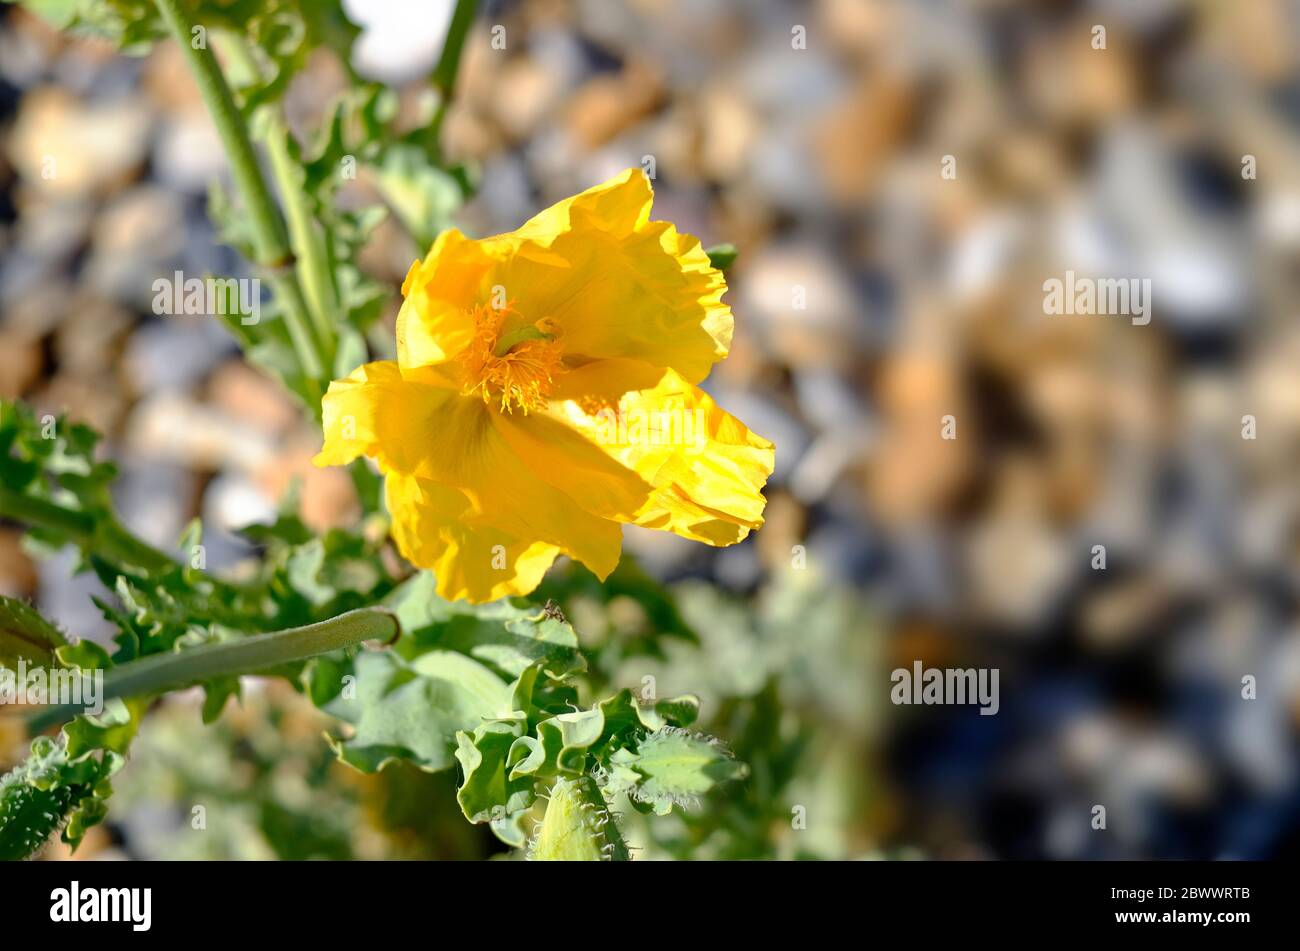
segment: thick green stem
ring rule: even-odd
[[[458,0],[450,22],[439,61],[432,75],[432,83],[445,100],[450,100],[453,94],[461,56],[467,35],[476,14],[478,0]]]
[[[286,211],[291,241],[296,254],[298,272],[317,337],[321,341],[326,359],[331,359],[334,348],[334,317],[338,309],[336,292],[323,236],[307,202],[299,170],[289,153],[288,140],[289,132],[278,113],[268,117],[265,138],[273,175]]]
[[[111,514],[96,516],[66,508],[56,503],[0,488],[0,516],[34,528],[47,528],[67,536],[83,549],[92,550],[110,560],[124,562],[152,572],[172,567],[175,563],[169,556],[135,537]]]
[[[112,560],[135,565],[151,573],[172,568],[176,563],[171,557],[147,544],[135,536],[112,515],[100,520],[94,545],[104,545],[103,550]]]
[[[95,524],[93,516],[66,508],[50,501],[29,496],[0,487],[0,516],[31,526],[52,529],[88,543],[93,536]]]
[[[293,257],[284,225],[260,170],[247,128],[207,41],[197,42],[194,23],[179,0],[154,0],[186,59],[227,153],[234,180],[244,200],[252,226],[257,264],[271,273],[272,286],[283,307],[286,323],[304,373],[319,386],[323,379],[325,366],[321,350],[307,315],[306,303],[292,269]]]
[[[301,627],[196,647],[178,652],[154,655],[110,669],[104,677],[103,699],[152,695],[221,677],[255,674],[289,663],[372,640],[391,642],[400,634],[400,627],[394,614],[380,608],[366,608],[346,613],[325,621]],[[32,718],[31,726],[34,732],[65,721],[83,710],[76,706],[61,706],[44,710]]]
[[[332,365],[334,346],[334,319],[337,312],[337,294],[323,237],[306,200],[300,172],[289,151],[289,133],[276,105],[267,104],[263,109],[262,134],[258,137],[266,144],[272,176],[287,218],[291,248],[295,258],[298,277],[317,338],[321,343],[327,364]],[[218,36],[220,48],[227,62],[242,74],[250,84],[260,80],[261,70],[241,35],[225,31]]]
[[[478,0],[457,0],[444,42],[443,49],[438,62],[431,76],[431,83],[439,94],[439,104],[427,131],[427,144],[437,153],[441,153],[439,141],[441,127],[453,96],[463,48],[477,11]]]

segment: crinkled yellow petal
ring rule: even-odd
[[[443,411],[457,395],[455,390],[436,385],[431,374],[422,374],[419,379],[405,379],[394,361],[382,361],[362,365],[343,380],[332,381],[323,400],[324,446],[314,460],[317,466],[344,465],[362,455],[373,456],[384,471],[414,472],[424,463],[429,447],[429,433],[437,431]]]
[[[474,337],[474,320],[471,311],[475,304],[488,302],[493,285],[492,274],[504,255],[512,253],[512,243],[471,240],[454,228],[440,234],[424,260],[413,263],[402,286],[404,300],[398,315],[396,331],[398,362],[401,367],[410,368],[442,363],[455,357]]]
[[[670,531],[684,537],[718,546],[733,545],[762,524],[765,499],[760,492],[774,468],[774,446],[719,407],[708,395],[675,372],[632,360],[605,360],[584,366],[566,375],[555,395],[554,416],[564,419],[593,443],[655,487],[631,520],[637,525]],[[565,470],[557,467],[553,479],[564,480]]]
[[[426,454],[417,467],[389,474],[389,495],[403,510],[389,505],[399,546],[408,560],[439,575],[448,573],[473,594],[462,595],[480,601],[488,588],[508,582],[513,593],[526,593],[523,584],[540,580],[524,569],[535,564],[541,553],[519,543],[543,543],[553,556],[560,551],[581,562],[603,580],[618,563],[621,545],[620,525],[597,514],[538,476],[531,463],[518,455],[500,430],[513,422],[475,398],[457,395],[442,406],[436,431],[427,435]],[[606,480],[618,476],[642,491],[632,499],[646,499],[650,487],[612,460],[592,451],[593,464],[603,465]],[[500,573],[517,571],[520,577],[503,579]],[[476,559],[485,564],[465,564]]]
[[[631,523],[653,493],[653,486],[632,469],[562,421],[545,415],[533,414],[526,417],[497,417],[497,428],[514,453],[523,460],[535,477],[566,493],[587,511],[606,519]]]
[[[472,504],[472,514],[465,516],[470,523],[489,525],[519,537],[543,541],[556,546],[585,565],[602,579],[617,566],[621,545],[621,532],[618,524],[593,513],[572,495],[555,487],[541,477],[528,460],[521,458],[501,434],[502,415],[488,410],[494,424],[492,434],[481,441],[473,458],[474,472],[467,471],[465,480],[460,487]]]
[[[649,220],[653,196],[647,177],[638,169],[629,169],[615,178],[546,209],[516,231],[475,241],[453,229],[441,234],[425,259],[413,265],[403,285],[404,300],[397,322],[398,361],[403,369],[447,362],[461,352],[474,336],[474,307],[507,305],[527,323],[548,320],[558,331],[571,362],[626,356],[677,370],[688,381],[697,384],[728,351],[734,326],[730,308],[721,301],[727,289],[723,274],[712,267],[697,238],[679,233],[671,223]]]
[[[691,383],[698,383],[728,351],[733,331],[732,311],[721,300],[727,289],[723,274],[713,267],[697,238],[679,233],[671,223],[648,220],[653,197],[647,177],[638,169],[631,170],[547,209],[511,235],[525,242],[500,270],[499,279],[518,310],[532,319],[549,318],[559,329],[566,356],[593,359],[627,357],[674,369]],[[527,250],[532,244],[548,249],[550,256]]]
[[[560,235],[575,229],[590,229],[604,232],[615,238],[625,237],[649,223],[653,197],[649,180],[639,168],[629,168],[606,181],[551,206],[530,219],[514,233],[518,237],[547,245]]]
[[[438,594],[449,600],[466,600],[477,603],[527,593],[535,589],[558,554],[560,548],[539,541],[519,539],[495,528],[465,523],[472,505],[460,490],[411,476],[391,472],[386,480],[386,500],[393,521],[392,534],[401,552],[411,563],[434,572]]]

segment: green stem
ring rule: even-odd
[[[444,42],[442,53],[430,79],[432,85],[438,92],[440,97],[436,112],[428,128],[426,142],[436,153],[440,154],[439,140],[441,127],[454,93],[463,48],[477,11],[478,0],[457,0]]]
[[[157,654],[110,669],[105,673],[102,699],[152,695],[221,677],[255,674],[283,665],[371,640],[391,642],[400,634],[400,627],[394,614],[380,608],[364,608],[310,625],[197,647],[173,653]],[[74,705],[48,708],[35,715],[29,723],[35,732],[65,721],[83,710]]]
[[[175,562],[171,557],[149,545],[136,537],[114,517],[110,515],[100,521],[95,542],[96,546],[102,545],[104,551],[112,560],[136,565],[150,573],[167,570],[175,566]]]
[[[298,272],[317,337],[322,343],[326,359],[331,360],[334,347],[334,332],[333,319],[338,310],[335,287],[321,231],[308,206],[299,171],[289,152],[288,130],[279,114],[273,114],[268,117],[265,137],[272,173],[286,211],[291,242],[296,254]]]
[[[247,128],[216,60],[205,42],[197,47],[193,41],[195,24],[179,0],[154,0],[186,59],[227,153],[233,177],[246,205],[253,231],[257,264],[270,272],[273,289],[283,305],[287,326],[304,373],[319,386],[324,377],[324,360],[306,313],[306,304],[294,273],[286,269],[294,262],[285,227],[261,173]]]
[[[442,95],[445,100],[450,100],[453,93],[463,47],[469,30],[476,14],[478,0],[458,0],[450,22],[439,61],[435,68],[431,78],[432,84]]]
[[[67,536],[83,549],[91,550],[111,560],[129,563],[150,572],[164,570],[176,564],[169,556],[135,537],[111,513],[98,516],[70,509],[53,502],[0,488],[0,516],[34,528],[46,528]]]
[[[47,500],[33,497],[0,487],[0,516],[35,527],[49,528],[72,537],[80,541],[89,542],[94,535],[95,519],[91,515],[69,509]]]
[[[337,295],[322,234],[306,201],[300,172],[289,151],[288,130],[276,106],[266,105],[262,111],[266,121],[258,138],[266,144],[272,177],[287,217],[290,243],[296,262],[298,277],[317,338],[321,342],[326,362],[332,367],[334,344],[334,317],[337,312]],[[221,50],[229,63],[253,84],[261,78],[261,70],[241,35],[224,30],[219,36]]]

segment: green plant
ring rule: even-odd
[[[56,830],[73,847],[107,813],[112,784],[152,703],[163,693],[196,684],[204,690],[203,720],[215,722],[247,673],[283,677],[341,725],[329,738],[338,759],[366,773],[400,762],[428,771],[459,769],[458,803],[470,822],[488,824],[501,840],[539,858],[627,858],[614,809],[662,815],[691,806],[720,783],[743,778],[747,770],[715,738],[691,731],[700,706],[692,696],[644,702],[592,672],[576,631],[556,606],[505,602],[473,607],[438,598],[430,574],[391,567],[377,476],[360,462],[351,468],[366,514],[359,529],[317,535],[304,526],[290,497],[275,524],[249,527],[244,534],[260,551],[251,572],[237,580],[215,577],[203,568],[201,524],[194,522],[172,552],[146,545],[123,526],[110,503],[114,466],[96,457],[96,433],[66,420],[41,419],[20,403],[0,402],[0,516],[23,524],[36,552],[72,546],[113,595],[95,602],[117,631],[112,651],[86,640],[72,642],[26,605],[0,598],[0,661],[102,674],[106,709],[96,717],[58,706],[34,715],[34,730],[59,728],[57,738],[37,736],[29,758],[0,781],[0,858],[31,856]],[[313,0],[32,0],[27,5],[65,29],[107,37],[131,53],[171,36],[181,47],[227,152],[238,196],[213,189],[209,207],[219,231],[271,285],[274,299],[255,326],[227,320],[250,360],[277,378],[316,416],[330,377],[345,375],[387,344],[372,330],[389,291],[357,268],[356,250],[390,209],[420,244],[426,244],[473,189],[469,170],[444,162],[438,135],[476,3],[458,0],[431,84],[427,113],[404,130],[396,128],[393,93],[350,72],[348,52],[356,33],[338,3]],[[286,87],[316,49],[334,50],[350,80],[312,146],[303,146],[288,130],[280,100]],[[667,596],[627,566],[609,589],[639,591],[664,628],[646,638],[692,638]],[[345,212],[337,194],[356,166],[367,172],[388,204]],[[257,146],[266,150],[269,178],[258,161]]]

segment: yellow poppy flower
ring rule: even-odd
[[[543,211],[514,232],[474,241],[448,230],[407,274],[397,326],[397,361],[368,363],[330,386],[323,402],[324,444],[316,465],[339,465],[370,455],[384,474],[394,540],[409,562],[434,571],[441,596],[478,602],[533,591],[558,553],[568,554],[604,579],[619,561],[622,522],[660,529],[716,546],[735,544],[762,524],[762,487],[773,469],[774,447],[720,408],[697,385],[729,349],[733,325],[723,275],[712,267],[698,240],[649,218],[653,195],[643,172],[633,169]]]

